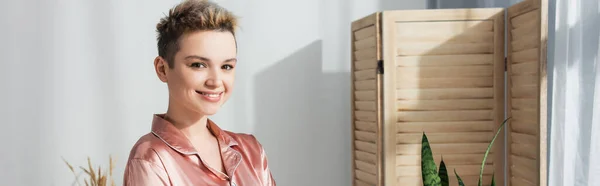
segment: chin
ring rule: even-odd
[[[217,113],[216,109],[215,111],[210,110],[212,111],[204,111],[200,112],[204,114],[202,115],[211,116],[217,114]]]
[[[206,105],[202,106],[202,105],[197,109],[201,114],[209,116],[211,115],[218,114],[216,113],[220,110],[220,106],[212,105]]]

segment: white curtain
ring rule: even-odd
[[[600,23],[600,4],[598,0],[557,0],[550,2],[549,49],[548,73],[550,108],[549,112],[550,130],[549,146],[550,150],[549,165],[549,186],[600,186],[600,65],[599,57]]]

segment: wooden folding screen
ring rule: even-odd
[[[526,186],[547,185],[546,180],[547,164],[546,141],[547,130],[546,123],[547,119],[546,108],[546,65],[547,9],[546,1],[539,1],[527,0],[507,9],[507,45],[508,51],[507,74],[508,104],[507,115],[512,118],[508,128],[508,152],[507,156],[509,185],[520,186]]]
[[[477,184],[481,161],[498,125],[504,117],[504,9],[453,9],[451,10],[424,10],[384,12],[382,21],[384,68],[384,107],[384,151],[386,158],[385,166],[385,185],[394,185],[417,186],[422,185],[420,156],[421,148],[421,138],[424,131],[428,135],[432,150],[438,166],[442,155],[449,171],[455,170],[467,184]],[[503,174],[503,144],[497,143],[489,160],[484,179],[491,180],[492,171],[500,178]],[[451,185],[457,185],[456,176],[450,176]]]
[[[420,162],[421,138],[424,131],[428,136],[437,165],[443,157],[451,174],[450,179],[451,185],[457,185],[456,177],[452,174],[455,169],[468,186],[477,184],[480,165],[485,151],[494,134],[506,116],[513,116],[513,121],[506,129],[508,133],[508,144],[504,144],[504,134],[499,137],[486,163],[483,185],[489,184],[493,173],[497,185],[504,185],[505,165],[508,165],[508,185],[545,185],[545,161],[545,125],[539,125],[545,122],[545,43],[544,12],[540,9],[545,6],[537,1],[527,0],[508,9],[506,20],[503,8],[417,10],[385,11],[367,16],[352,23],[352,135],[353,185],[392,185],[413,186],[422,185]],[[505,46],[508,46],[508,65],[505,61]],[[507,66],[509,79],[504,73]],[[508,96],[505,100],[505,87]],[[505,19],[508,32],[505,31]]]
[[[352,90],[353,134],[353,179],[354,185],[360,186],[367,185],[381,185],[382,172],[381,170],[382,166],[381,153],[382,147],[381,130],[381,76],[378,67],[378,63],[381,59],[380,28],[380,14],[376,13],[359,20],[352,23]]]

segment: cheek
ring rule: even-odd
[[[233,90],[235,81],[235,76],[232,72],[231,74],[226,76],[226,77],[223,78],[224,85],[226,89],[227,89],[229,93],[230,92]]]
[[[201,83],[202,79],[201,75],[197,73],[176,73],[178,74],[173,74],[173,77],[169,80],[173,79],[168,83],[172,83],[178,90],[183,91],[187,91],[191,89],[195,89],[197,87],[198,83]]]
[[[195,89],[204,84],[206,80],[206,77],[202,75],[204,74],[198,73],[194,73],[196,74],[189,74],[189,75],[185,77],[185,82],[187,87],[191,89]]]

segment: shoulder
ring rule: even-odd
[[[254,169],[259,177],[263,185],[268,185],[272,186],[276,185],[271,173],[268,163],[267,156],[261,144],[253,134],[236,133],[225,131],[230,137],[238,143],[237,149],[248,162]]]
[[[152,133],[148,133],[138,139],[137,141],[131,149],[129,156],[129,160],[142,160],[154,163],[160,162],[160,159],[157,152],[163,149],[168,148],[161,140]]]
[[[253,134],[243,133],[238,133],[225,130],[224,131],[224,132],[241,145],[258,145],[262,146],[261,144]]]
[[[162,145],[159,138],[150,133],[139,138],[131,150],[129,157],[125,166],[123,181],[123,186],[136,185],[169,185],[169,178],[165,168],[157,151],[157,149],[164,149],[164,142]]]
[[[229,131],[224,130],[225,133],[231,137],[234,141],[238,143],[238,146],[244,150],[249,152],[262,154],[264,151],[262,144],[259,141],[253,134],[243,133],[237,133]]]

